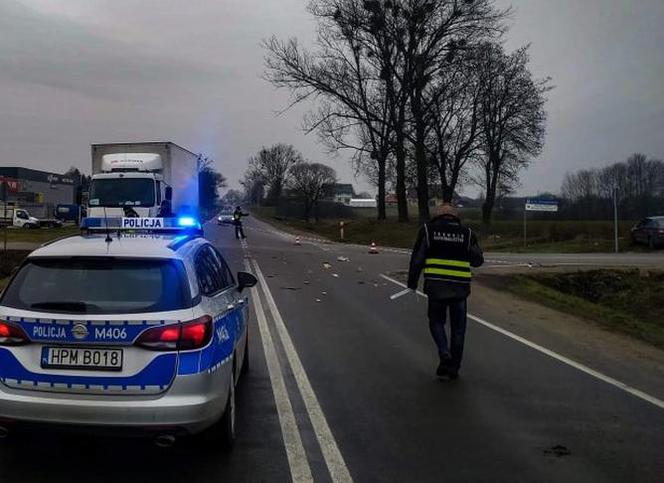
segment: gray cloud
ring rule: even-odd
[[[287,93],[275,90],[259,78],[264,65],[260,40],[274,34],[280,37],[295,36],[310,43],[315,27],[305,10],[306,0],[122,0],[2,0],[0,10],[0,163],[64,172],[71,164],[88,171],[90,142],[159,139],[172,140],[197,151],[209,153],[234,185],[242,174],[247,158],[261,146],[277,142],[293,143],[311,160],[327,162],[338,170],[341,180],[352,181],[354,176],[344,154],[333,159],[326,155],[314,136],[304,136],[300,129],[303,107],[277,117],[273,114],[287,105]],[[552,76],[556,89],[549,94],[549,129],[545,151],[522,176],[524,193],[559,189],[562,177],[567,170],[616,162],[637,151],[664,158],[664,56],[660,55],[664,39],[664,2],[660,0],[496,0],[499,5],[514,4],[516,10],[506,44],[511,48],[532,42],[532,68],[537,76]],[[363,180],[356,185],[365,190]]]
[[[0,78],[22,83],[30,83],[68,90],[93,97],[120,100],[145,101],[146,97],[158,97],[171,94],[182,88],[196,89],[199,84],[212,84],[231,74],[186,59],[146,52],[138,46],[125,42],[105,38],[67,18],[44,15],[12,1],[0,3],[0,30],[4,39],[0,49]]]

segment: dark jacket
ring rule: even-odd
[[[465,254],[472,267],[480,267],[484,261],[483,254],[475,234],[469,229],[464,227],[458,218],[450,215],[442,215],[434,218],[420,228],[411,256],[408,280],[408,288],[416,289],[420,275],[425,267],[425,261],[431,255],[429,246],[428,233],[441,232],[453,230],[464,230],[469,236],[468,253]],[[470,293],[470,283],[460,283],[448,280],[425,279],[424,292],[433,299],[451,299],[466,298]]]

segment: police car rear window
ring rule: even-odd
[[[182,264],[176,260],[157,260],[94,258],[68,258],[48,259],[33,259],[23,266],[3,295],[0,304],[14,308],[44,312],[106,314],[155,312],[175,310],[191,307],[191,299]]]

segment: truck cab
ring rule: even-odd
[[[90,188],[88,216],[93,217],[154,217],[162,215],[160,209],[165,201],[170,201],[170,190],[162,175],[163,170],[161,156],[153,153],[123,153],[119,154],[107,154],[102,157],[102,173],[93,175]]]

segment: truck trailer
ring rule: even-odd
[[[198,156],[191,152],[171,142],[140,142],[132,143],[91,144],[92,176],[88,201],[88,217],[128,217],[135,216],[146,217],[171,216],[182,214],[198,215],[199,195],[198,168]]]

